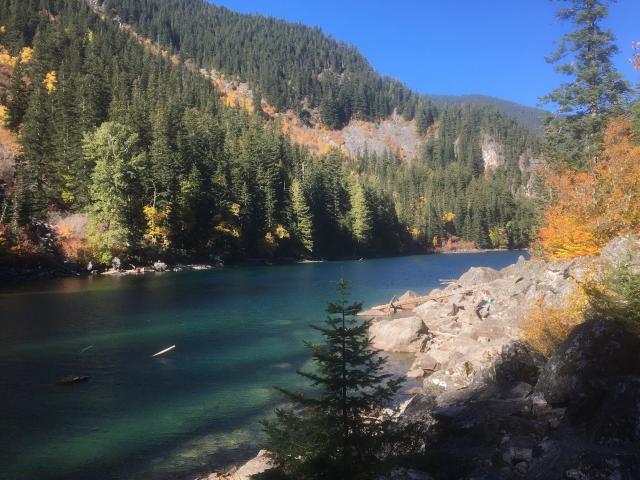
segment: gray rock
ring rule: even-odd
[[[119,257],[115,256],[116,257],[113,257],[111,261],[111,265],[114,270],[120,270],[121,266],[121,261]]]
[[[450,356],[450,352],[444,352],[437,350],[433,351],[429,350],[428,352],[422,352],[417,354],[411,367],[411,370],[418,369],[422,370],[424,372],[433,372],[439,369],[442,365],[447,363]]]
[[[420,421],[424,420],[433,422],[433,418],[431,413],[435,405],[433,398],[423,394],[417,394],[411,398],[409,402],[406,406],[402,414],[403,418],[409,421]]]
[[[521,476],[525,476],[527,473],[529,468],[529,464],[528,462],[522,461],[523,462],[518,462],[514,467],[515,472]]]
[[[202,477],[198,480],[251,480],[255,476],[274,468],[274,463],[271,458],[270,453],[266,450],[260,450],[258,454],[243,465],[238,468],[234,468],[225,473],[213,473],[206,477]]]
[[[401,301],[410,300],[415,298],[418,297],[417,293],[413,291],[409,290],[407,291],[399,297],[399,301]]]
[[[162,272],[166,271],[168,267],[166,263],[160,261],[156,261],[153,265],[153,269],[157,272]]]
[[[640,374],[640,339],[612,322],[601,320],[595,320],[577,326],[555,354],[549,360],[543,369],[534,390],[543,394],[548,404],[561,406],[568,405],[571,415],[589,417],[612,386],[617,384],[617,376]]]
[[[622,263],[635,267],[640,267],[640,240],[637,236],[629,235],[628,236],[618,237],[610,241],[603,249],[600,256],[601,260],[607,263],[615,265]]]
[[[499,358],[495,365],[495,375],[496,381],[499,387],[505,389],[511,388],[517,384],[523,382],[531,385],[535,385],[538,379],[541,370],[545,364],[545,360],[543,356],[529,345],[521,341],[514,341],[503,348]]]
[[[531,384],[523,382],[519,382],[508,390],[502,395],[502,398],[511,399],[525,398],[531,394],[533,390],[533,386]]]
[[[427,328],[419,317],[409,317],[386,320],[381,320],[372,324],[369,329],[369,333],[374,348],[389,352],[419,352],[423,351],[430,336]]]
[[[377,478],[379,480],[433,480],[433,477],[423,472],[417,470],[400,467],[396,468],[386,475]]]
[[[509,448],[509,455],[513,463],[513,461],[517,462],[524,461],[530,462],[533,458],[533,449],[529,447],[521,447],[513,446]]]
[[[619,448],[611,449],[586,443],[579,438],[566,436],[553,443],[555,447],[546,449],[543,454],[532,462],[529,467],[528,480],[570,479],[585,480],[637,480],[640,476],[640,453],[639,449]]]
[[[418,298],[418,294],[415,292],[410,290],[408,291],[407,291],[399,297],[398,301],[403,303],[403,309],[405,310],[409,310],[413,309],[417,306],[417,302],[415,303],[408,303],[406,302],[410,302],[414,299]]]
[[[609,392],[602,406],[593,420],[589,422],[588,428],[594,441],[601,444],[615,446],[627,442],[631,442],[640,445],[640,377],[623,377],[618,379],[617,383]]]
[[[465,286],[471,286],[489,283],[501,277],[501,273],[494,269],[487,267],[472,267],[460,277],[459,282],[460,283]]]

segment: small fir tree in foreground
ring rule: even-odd
[[[308,395],[280,389],[292,402],[290,408],[276,409],[276,419],[264,423],[277,469],[268,474],[268,478],[325,479],[372,479],[398,456],[410,454],[421,449],[423,437],[417,424],[398,422],[387,408],[400,387],[401,379],[384,372],[386,359],[373,349],[368,334],[371,320],[362,320],[356,316],[361,309],[361,304],[348,302],[349,287],[346,281],[340,280],[338,284],[338,300],[327,305],[328,316],[323,326],[314,326],[322,335],[323,343],[306,343],[315,365],[314,372],[298,372],[311,382],[314,388]]]

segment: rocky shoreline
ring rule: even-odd
[[[418,297],[410,291],[403,295],[405,309],[398,315],[376,319],[370,331],[374,347],[386,352],[406,352],[416,356],[407,375],[423,382],[402,412],[403,417],[427,423],[430,431],[426,453],[410,470],[396,470],[391,479],[542,479],[561,478],[588,480],[640,478],[640,340],[610,322],[595,320],[578,326],[555,354],[548,359],[522,341],[525,312],[535,301],[550,305],[559,305],[589,271],[624,261],[640,269],[640,238],[621,237],[608,244],[599,257],[561,261],[525,260],[522,256],[517,263],[498,271],[490,268],[472,268],[445,288],[433,290],[429,295],[433,300],[411,304],[406,301]],[[249,480],[248,472],[264,471],[271,466],[264,451],[244,467],[203,477],[209,480]]]
[[[124,268],[109,268],[104,270],[81,268],[77,265],[58,264],[50,265],[37,265],[25,267],[21,266],[0,266],[0,285],[12,285],[37,281],[42,281],[60,278],[80,278],[92,276],[119,276],[140,275],[156,273],[208,270],[222,267],[218,264],[178,264],[170,266],[162,262],[156,262],[155,264],[138,267]]]

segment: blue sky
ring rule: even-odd
[[[479,93],[508,99],[532,106],[536,106],[539,97],[545,94],[566,78],[555,73],[552,67],[543,58],[554,50],[554,44],[571,26],[554,18],[558,3],[545,0],[368,0],[214,0],[211,2],[244,13],[259,13],[319,27],[337,39],[355,45],[381,73],[401,80],[417,91],[425,93],[454,94]],[[610,15],[605,24],[614,32],[621,53],[615,59],[616,66],[635,86],[640,80],[640,72],[635,72],[627,60],[631,55],[631,42],[640,40],[640,0],[620,0],[610,8]]]

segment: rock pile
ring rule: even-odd
[[[421,469],[441,479],[576,479],[587,480],[640,478],[640,340],[609,321],[596,320],[578,326],[558,351],[547,361],[523,344],[515,342],[504,349],[490,378],[478,376],[466,396],[455,396],[446,406],[443,395],[434,398],[427,391],[415,397],[403,414],[413,420],[435,420]]]
[[[549,479],[553,478],[598,479],[640,479],[640,340],[611,322],[591,321],[576,328],[558,351],[548,360],[521,340],[524,310],[535,301],[559,303],[589,271],[606,264],[625,262],[640,269],[640,239],[628,237],[614,240],[604,250],[601,257],[560,262],[526,261],[522,258],[515,264],[498,271],[488,268],[472,268],[457,281],[444,288],[432,291],[430,295],[439,298],[416,307],[408,319],[379,319],[371,328],[374,345],[387,350],[416,353],[408,376],[423,378],[423,387],[404,410],[405,418],[429,422],[432,426],[425,458],[419,468],[436,478]]]
[[[543,261],[527,261],[522,256],[517,263],[499,271],[483,267],[473,267],[455,282],[442,289],[433,290],[429,295],[436,298],[416,307],[411,317],[378,319],[371,327],[370,332],[374,347],[385,351],[416,353],[409,377],[424,377],[425,391],[437,398],[437,404],[450,403],[452,393],[463,391],[472,385],[479,373],[491,368],[503,353],[503,349],[522,336],[523,314],[528,305],[542,298],[549,303],[559,302],[577,285],[576,280],[584,274],[584,267],[581,261],[548,263]]]

